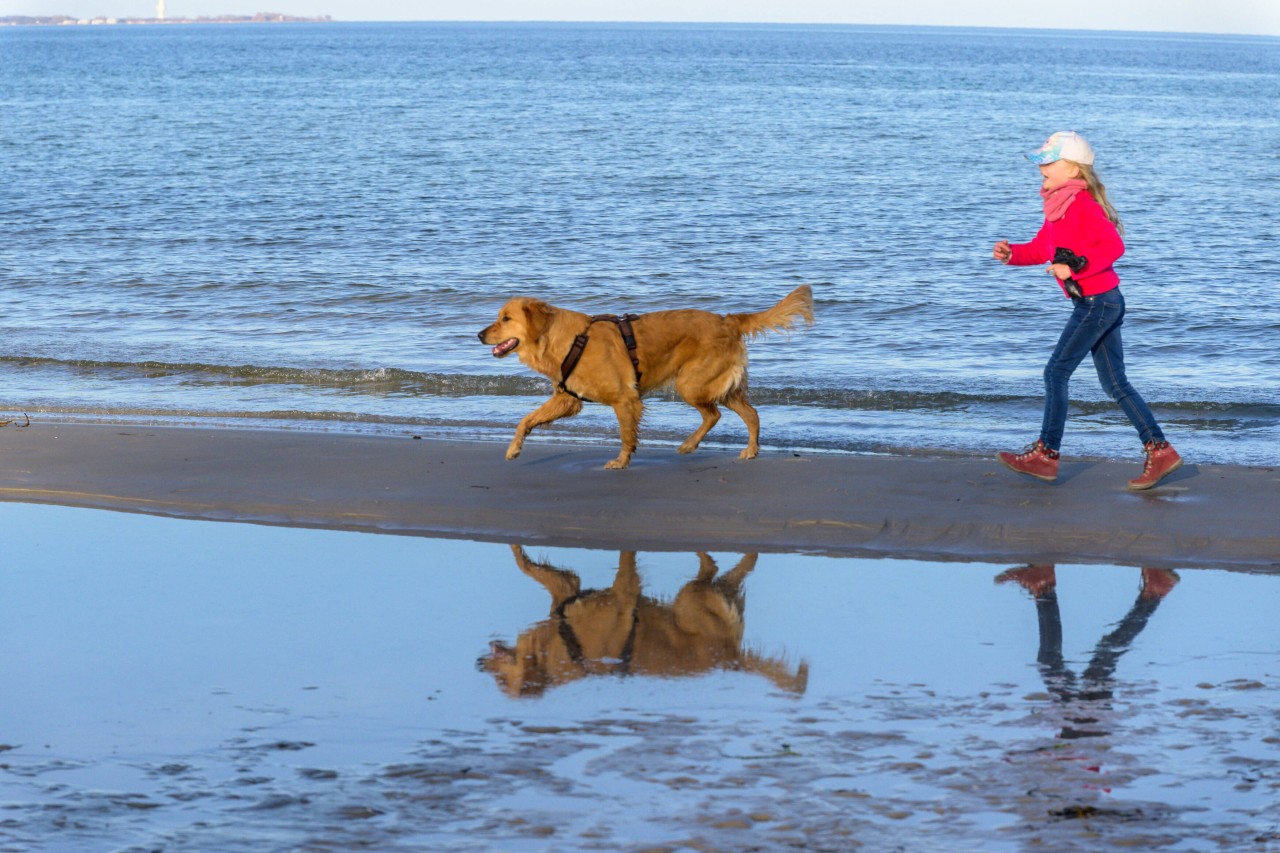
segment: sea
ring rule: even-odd
[[[764,309],[804,282],[816,295],[816,325],[751,343],[751,397],[761,411],[765,452],[970,455],[1023,447],[1039,434],[1044,365],[1071,307],[1040,267],[1006,268],[990,258],[995,240],[1028,241],[1041,224],[1038,172],[1023,156],[1056,130],[1075,129],[1095,144],[1098,170],[1123,219],[1128,250],[1117,266],[1129,308],[1123,330],[1129,374],[1185,457],[1202,463],[1280,464],[1280,234],[1268,200],[1280,185],[1280,38],[1090,31],[800,25],[340,22],[307,24],[0,28],[0,417],[16,419],[322,430],[503,441],[552,384],[476,339],[508,297],[526,294],[591,314],[692,307],[722,313]],[[1137,436],[1084,363],[1075,376],[1063,455],[1140,460]],[[648,400],[640,452],[668,453],[698,422],[697,414],[663,391]],[[530,439],[612,444],[617,424],[607,407],[594,406]],[[731,414],[710,434],[709,446],[736,449],[746,432]]]

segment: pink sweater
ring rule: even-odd
[[[1056,248],[1064,247],[1088,259],[1087,266],[1073,276],[1085,296],[1093,296],[1113,289],[1119,285],[1119,278],[1112,265],[1124,252],[1124,245],[1114,224],[1107,218],[1104,210],[1087,191],[1080,191],[1062,217],[1054,222],[1046,220],[1031,242],[1011,245],[1012,254],[1008,264],[1013,265],[1047,264],[1052,261]]]

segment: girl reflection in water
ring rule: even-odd
[[[1009,570],[995,577],[997,583],[1017,583],[1034,597],[1039,625],[1038,668],[1053,701],[1037,707],[1038,724],[1058,729],[1050,743],[1006,751],[1003,778],[1010,784],[1023,787],[1027,794],[1016,802],[1036,843],[1055,849],[1056,841],[1069,837],[1078,842],[1078,833],[1060,821],[1097,817],[1109,820],[1086,823],[1092,841],[1105,842],[1112,829],[1149,819],[1148,805],[1132,798],[1134,780],[1151,772],[1143,765],[1142,753],[1112,742],[1121,719],[1134,716],[1142,702],[1123,702],[1116,708],[1114,670],[1164,598],[1178,582],[1178,576],[1170,570],[1142,568],[1140,590],[1128,613],[1098,642],[1088,664],[1079,676],[1066,666],[1062,651],[1062,627],[1057,598],[1054,565],[1030,565]],[[1133,840],[1123,833],[1111,840],[1117,844]]]
[[[1164,569],[1142,568],[1140,591],[1129,611],[1113,630],[1099,641],[1088,665],[1079,677],[1066,666],[1062,651],[1062,627],[1056,592],[1056,575],[1054,565],[1031,565],[1009,570],[997,576],[996,583],[1016,582],[1034,597],[1038,615],[1039,635],[1038,666],[1047,690],[1068,708],[1060,737],[1066,739],[1103,736],[1108,733],[1099,726],[1099,714],[1109,711],[1114,691],[1114,673],[1120,658],[1130,647],[1160,603],[1179,581],[1177,573]]]

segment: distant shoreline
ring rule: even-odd
[[[592,18],[576,19],[512,18],[495,19],[480,18],[432,18],[426,19],[345,19],[338,22],[347,24],[528,25],[697,27],[711,26],[750,27],[835,28],[873,30],[899,30],[1057,33],[1112,37],[1150,36],[1208,38],[1233,37],[1271,39],[1280,39],[1280,33],[1244,31],[1159,30],[1137,29],[1070,28],[1043,26],[1001,26],[978,24],[929,24],[822,21],[669,20]],[[190,18],[117,18],[102,16],[83,18],[62,15],[46,16],[0,16],[0,27],[27,26],[148,25],[187,24],[290,23],[334,23],[332,16],[301,17],[261,11],[252,15],[230,15]]]
[[[270,12],[259,12],[252,15],[227,15],[191,18],[116,18],[101,16],[90,18],[77,18],[64,15],[42,16],[0,16],[0,26],[81,26],[104,25],[162,25],[187,24],[266,23],[324,23],[332,21],[332,16],[302,17]]]

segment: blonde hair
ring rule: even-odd
[[[1091,165],[1084,164],[1074,161],[1066,160],[1078,170],[1081,178],[1086,182],[1089,193],[1103,209],[1108,218],[1116,227],[1119,234],[1123,235],[1124,228],[1119,215],[1107,197],[1105,185],[1099,178]]]

